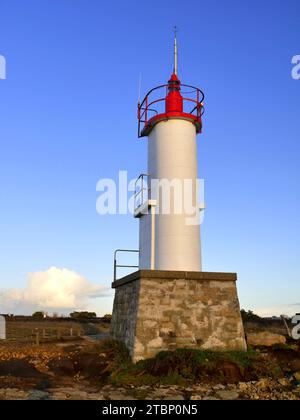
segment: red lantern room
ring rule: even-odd
[[[201,133],[202,127],[202,117],[204,110],[203,104],[204,94],[199,88],[181,83],[178,77],[177,60],[177,43],[175,37],[174,52],[174,69],[168,84],[157,86],[149,91],[142,102],[138,104],[138,136],[143,137],[148,136],[156,123],[173,118],[189,120],[194,123],[197,133]]]

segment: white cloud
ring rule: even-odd
[[[107,295],[108,288],[98,285],[92,283],[82,276],[74,271],[64,268],[52,267],[45,271],[29,273],[27,287],[24,289],[4,289],[0,290],[0,312],[4,313],[29,314],[36,310],[41,310],[51,312],[68,313],[74,310],[88,310],[93,299]]]
[[[277,316],[283,315],[294,316],[295,314],[300,312],[300,303],[295,303],[291,304],[286,304],[261,308],[258,308],[254,309],[254,313],[255,313],[262,317]]]

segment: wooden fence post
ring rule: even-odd
[[[36,345],[39,346],[40,344],[39,330],[38,332],[37,330],[36,335]]]

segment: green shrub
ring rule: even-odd
[[[218,352],[190,349],[178,349],[174,351],[163,351],[157,354],[154,358],[142,360],[135,364],[131,363],[126,347],[119,343],[109,340],[103,347],[103,351],[113,352],[114,356],[118,361],[117,368],[112,371],[110,377],[110,381],[115,384],[146,385],[162,384],[177,385],[184,385],[194,382],[199,381],[203,375],[207,376],[215,374],[223,364],[225,362],[229,362],[237,366],[237,370],[243,370],[251,366],[257,357],[258,353],[251,349],[247,352],[240,352],[236,351],[228,352]]]
[[[251,310],[245,311],[243,308],[241,311],[241,314],[243,322],[257,322],[262,321],[262,318],[257,315],[252,311]]]

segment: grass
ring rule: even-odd
[[[234,366],[238,372],[252,367],[259,354],[251,349],[246,352],[240,352],[236,351],[228,352],[218,352],[190,349],[178,349],[174,351],[163,351],[159,353],[153,358],[140,361],[135,364],[131,362],[127,349],[123,344],[110,340],[104,343],[102,347],[102,352],[107,352],[113,356],[115,363],[112,363],[112,370],[109,377],[109,382],[118,385],[131,385],[136,386],[162,384],[184,386],[200,380],[204,376],[209,377],[209,375],[217,376],[222,374],[222,366],[226,363]]]
[[[113,356],[114,359],[121,364],[126,364],[130,362],[130,359],[128,350],[124,343],[119,342],[111,339],[106,339],[108,340],[103,340],[103,341],[100,346],[100,348],[102,352],[107,354]]]

